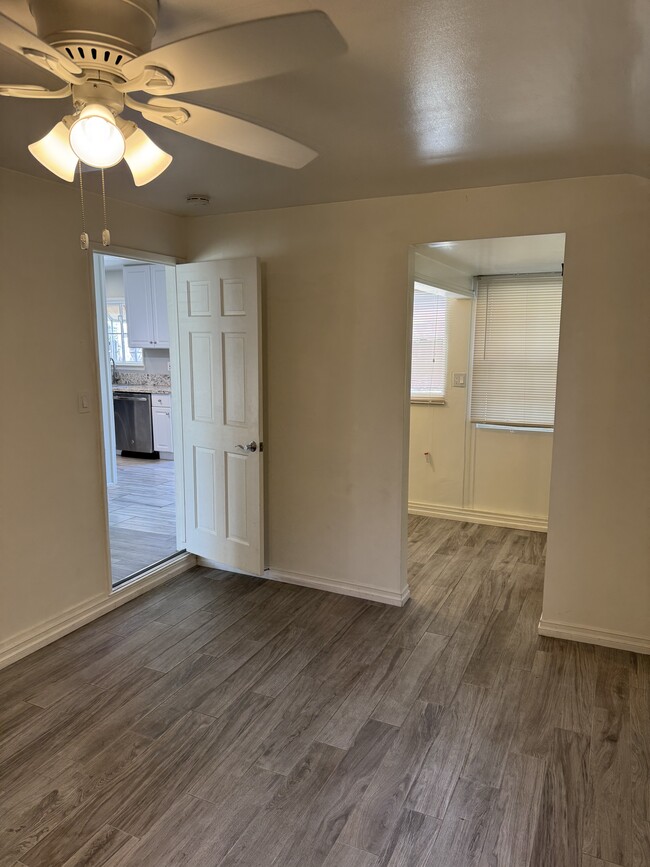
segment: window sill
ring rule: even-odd
[[[411,397],[410,401],[411,405],[432,406],[443,406],[447,404],[446,398],[415,398]]]
[[[501,424],[479,423],[474,422],[476,429],[493,430],[511,433],[541,433],[554,434],[554,428],[533,426],[524,426]]]

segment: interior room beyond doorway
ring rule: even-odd
[[[179,551],[177,540],[175,451],[172,420],[173,400],[171,372],[172,364],[172,346],[168,298],[168,266],[114,256],[101,256],[100,292],[107,357],[99,360],[108,366],[105,424],[111,430],[105,431],[107,490],[112,583],[113,587],[176,555]]]
[[[411,514],[539,531],[547,529],[565,235],[543,235],[435,243],[414,248],[414,311],[410,427],[409,510]]]

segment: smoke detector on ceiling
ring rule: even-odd
[[[194,207],[204,207],[208,205],[210,201],[210,195],[187,195],[186,198],[186,202]]]

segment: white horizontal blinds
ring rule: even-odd
[[[554,421],[558,350],[562,287],[562,276],[555,274],[532,274],[528,275],[479,277],[478,283],[472,380],[471,418],[474,422],[528,426],[553,427]]]
[[[414,286],[411,386],[411,399],[442,399],[445,395],[447,354],[447,301],[446,297],[427,286],[416,282]]]

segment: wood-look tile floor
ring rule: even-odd
[[[308,589],[197,568],[0,672],[0,760],[1,764],[0,867],[182,867],[634,867],[650,865],[650,657],[536,637],[546,537],[540,534],[417,518],[410,521],[412,599],[402,610]]]
[[[149,460],[117,456],[117,484],[108,487],[110,544],[113,584],[176,553],[177,549],[174,462],[165,460]]]

